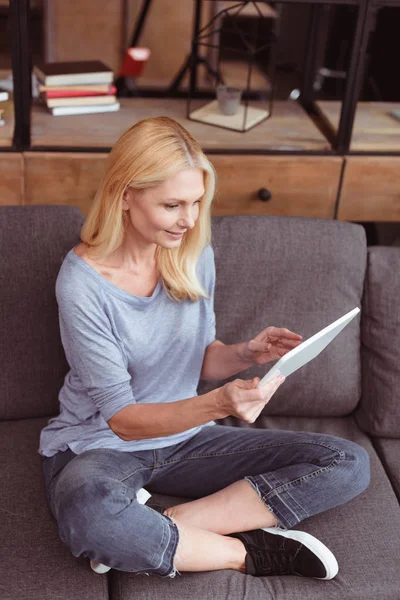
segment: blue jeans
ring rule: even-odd
[[[172,577],[179,573],[173,565],[180,534],[177,524],[170,518],[137,501],[136,494],[142,487],[150,492],[195,499],[209,495],[241,479],[249,481],[263,502],[275,516],[281,529],[290,529],[306,518],[347,502],[361,493],[370,483],[369,455],[363,447],[346,439],[315,433],[224,426],[218,425],[205,427],[191,438],[178,444],[155,450],[124,452],[108,449],[93,449],[77,455],[69,450],[43,460],[47,499],[52,513],[58,524],[60,538],[76,557],[86,557],[122,571]]]

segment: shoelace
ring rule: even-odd
[[[267,553],[262,551],[258,551],[251,554],[257,571],[261,571],[267,573],[279,575],[290,574],[294,574],[293,558],[292,556],[283,551],[272,551]]]

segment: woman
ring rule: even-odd
[[[94,567],[173,577],[181,572],[232,569],[255,576],[285,574],[332,579],[339,569],[334,555],[322,542],[301,530],[291,531],[301,520],[344,503],[361,493],[369,484],[369,456],[362,447],[345,439],[313,433],[221,426],[214,421],[231,415],[252,424],[285,378],[280,376],[258,389],[259,377],[249,380],[236,379],[204,395],[197,396],[198,379],[223,380],[256,364],[260,365],[279,358],[301,342],[301,336],[285,329],[269,326],[251,341],[226,346],[215,338],[214,292],[215,269],[211,238],[211,207],[215,183],[215,172],[197,142],[180,124],[164,116],[141,121],[123,134],[110,153],[105,174],[81,233],[82,243],[71,249],[63,261],[56,284],[61,336],[70,369],[60,392],[60,414],[42,430],[40,444],[48,501],[62,540],[76,557],[87,556]],[[168,508],[139,502],[136,494],[143,488],[151,492],[186,497],[190,501]]]

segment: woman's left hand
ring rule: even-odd
[[[302,341],[302,336],[292,332],[285,328],[279,328],[271,326],[265,329],[253,339],[246,343],[241,353],[241,357],[243,362],[260,365],[280,358],[299,345]]]

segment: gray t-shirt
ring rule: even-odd
[[[58,304],[61,339],[70,368],[59,394],[60,414],[48,421],[48,425],[41,431],[39,453],[44,456],[51,456],[68,448],[77,454],[96,448],[110,448],[123,451],[155,449],[179,443],[193,436],[205,426],[216,425],[215,421],[169,436],[128,441],[124,441],[112,431],[106,422],[118,411],[131,404],[172,402],[196,396],[206,347],[214,341],[216,333],[214,306],[215,268],[213,247],[209,245],[204,248],[196,266],[197,276],[211,298],[193,302],[189,300],[178,302],[169,299],[163,287],[161,276],[151,297],[136,296],[120,288],[106,279],[71,249],[65,257],[56,280],[56,296]]]

